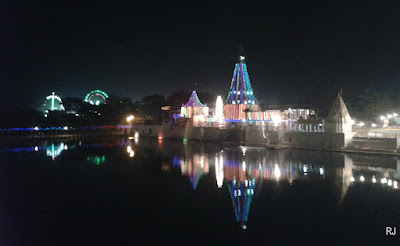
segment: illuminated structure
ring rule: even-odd
[[[107,98],[108,100],[108,95],[104,92],[100,90],[94,90],[90,92],[89,92],[86,96],[84,100],[86,102],[97,106],[101,104],[106,104]]]
[[[55,94],[55,92],[52,92],[52,94],[46,97],[45,101],[43,105],[43,106],[46,118],[48,113],[51,111],[65,111],[65,109],[62,103],[62,101],[60,97]]]
[[[351,133],[352,131],[352,127],[353,121],[343,100],[342,97],[341,93],[338,93],[338,95],[335,100],[333,104],[329,114],[325,121],[325,125],[324,127],[326,132],[343,133]]]
[[[215,116],[214,119],[215,122],[222,123],[224,119],[223,106],[223,101],[221,97],[222,96],[218,96],[216,100]]]
[[[259,107],[255,98],[253,90],[250,81],[244,56],[239,56],[239,61],[236,63],[231,83],[230,90],[226,99],[224,107],[225,119],[229,121],[242,121],[248,119],[247,114],[249,112],[255,112],[255,114],[250,114],[251,120],[262,120],[262,112],[259,112]]]
[[[179,116],[186,118],[193,118],[193,122],[196,123],[206,122],[209,112],[209,108],[205,105],[201,103],[197,95],[196,91],[193,91],[190,98],[189,99],[188,103],[184,105],[182,105],[181,110],[181,115]]]

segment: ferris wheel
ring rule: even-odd
[[[43,105],[44,110],[45,114],[45,117],[47,117],[47,113],[48,113],[51,111],[65,111],[65,109],[62,103],[62,101],[60,97],[55,94],[55,92],[52,92],[52,94],[46,97],[45,101]]]
[[[108,95],[104,91],[98,90],[94,90],[90,92],[89,92],[86,96],[84,100],[86,102],[97,106],[101,104],[106,104],[107,98],[108,100]]]

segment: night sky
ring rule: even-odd
[[[160,94],[167,96],[178,90],[193,90],[196,82],[200,91],[226,96],[239,50],[239,44],[245,49],[249,74],[256,97],[260,100],[276,96],[285,101],[301,100],[316,93],[316,88],[344,87],[347,91],[356,91],[373,83],[379,87],[390,87],[400,83],[400,1],[222,1],[218,3],[203,1],[190,1],[173,3],[169,1],[127,1],[121,4],[114,1],[51,1],[0,1],[0,80],[3,87],[1,94],[2,108],[22,98],[47,96],[54,90],[62,97],[84,97],[89,90],[100,89],[112,94],[139,99],[147,95]]]

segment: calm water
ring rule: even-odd
[[[154,244],[163,245],[177,243],[186,245],[207,244],[232,245],[258,243],[263,245],[296,244],[320,245],[350,243],[362,243],[367,246],[373,242],[380,245],[400,243],[400,191],[397,187],[400,180],[400,163],[395,157],[350,155],[333,152],[304,151],[288,149],[268,150],[263,148],[239,147],[226,148],[222,145],[163,141],[116,139],[93,142],[49,142],[12,144],[0,147],[0,237],[2,245],[109,245]],[[397,236],[385,236],[386,226],[397,226]]]

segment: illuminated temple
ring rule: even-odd
[[[182,105],[181,110],[181,117],[188,118],[193,118],[194,123],[195,122],[205,122],[207,119],[209,112],[209,108],[205,105],[201,103],[197,95],[196,91],[193,91],[189,100],[186,105]]]
[[[263,120],[263,114],[260,110],[251,85],[244,56],[239,56],[239,61],[236,63],[231,83],[230,90],[226,99],[224,107],[224,116],[227,121],[234,121],[257,120]]]

